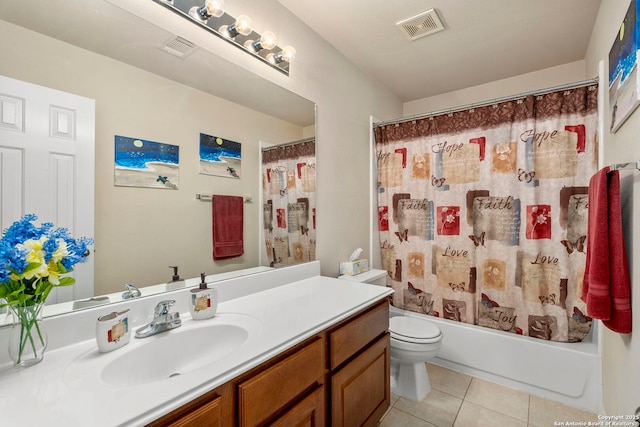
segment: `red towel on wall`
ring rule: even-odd
[[[243,197],[235,196],[212,195],[212,220],[213,242],[213,259],[216,260],[240,256],[244,254],[243,243]]]
[[[587,315],[602,320],[604,325],[617,333],[631,333],[631,290],[623,232],[620,193],[620,179],[618,170],[610,171],[609,167],[604,167],[591,178],[589,186],[589,196],[587,246],[585,273],[581,299],[587,304]]]

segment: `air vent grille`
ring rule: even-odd
[[[198,48],[193,43],[179,36],[175,36],[168,40],[161,48],[163,50],[173,55],[181,58],[185,58]]]
[[[396,25],[405,36],[411,41],[444,30],[444,27],[435,9],[432,9],[396,23]]]

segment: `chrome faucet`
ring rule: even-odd
[[[158,303],[155,308],[153,320],[148,324],[136,330],[135,334],[136,338],[144,338],[181,326],[181,321],[179,312],[170,312],[170,308],[175,302],[175,300],[166,300]]]
[[[141,296],[141,292],[135,285],[131,284],[125,284],[126,290],[122,295],[123,300],[124,299],[130,299],[134,298],[139,297]]]

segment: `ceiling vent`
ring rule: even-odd
[[[193,43],[179,36],[175,36],[170,39],[163,44],[160,48],[165,51],[171,54],[180,58],[185,58],[196,50],[197,46]]]
[[[434,8],[427,11],[396,23],[396,25],[405,36],[411,41],[433,34],[440,31],[444,30],[444,27]]]

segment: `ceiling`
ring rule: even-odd
[[[197,48],[185,58],[179,58],[160,49],[168,40],[173,40],[180,31],[170,31],[185,26],[184,34],[189,33],[188,39],[198,46],[205,46],[211,38],[210,34],[200,30],[195,26],[184,22],[162,7],[146,8],[158,14],[156,23],[169,16],[168,22],[163,22],[163,28],[137,16],[116,5],[130,3],[132,7],[147,4],[139,0],[46,0],[46,8],[35,7],[32,1],[12,0],[0,0],[0,19],[117,60],[228,100],[249,108],[301,126],[312,126],[315,121],[315,106],[312,102],[246,70],[202,48]],[[0,59],[0,75],[2,72],[2,63]]]
[[[584,59],[601,0],[401,0],[277,0],[363,71],[389,88],[397,97],[406,102],[453,91]],[[306,126],[313,122],[313,104],[202,49],[198,49],[185,59],[178,59],[156,48],[172,37],[172,33],[111,4],[130,2],[126,0],[47,0],[47,9],[34,8],[31,1],[0,1],[0,19],[14,23],[228,99],[241,99],[243,105]],[[394,23],[434,8],[445,26],[442,31],[411,42],[399,30]],[[264,93],[269,95],[256,98],[255,93]]]
[[[403,0],[399,1],[379,0],[278,0],[287,8],[362,70],[386,86],[404,102],[432,96],[482,84],[584,59],[601,0]],[[398,30],[395,23],[434,8],[446,29],[411,42]]]

